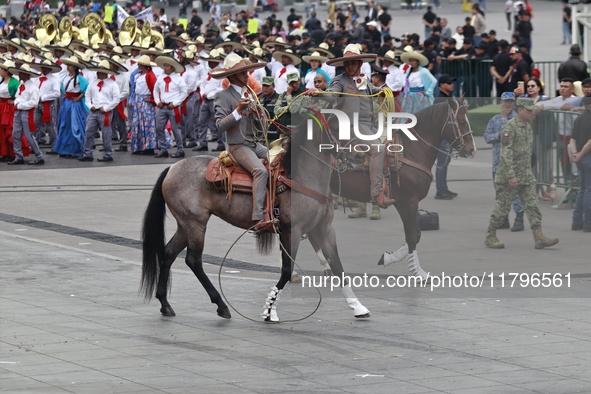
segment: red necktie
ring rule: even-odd
[[[211,79],[211,75],[212,74],[208,73],[207,81],[210,81]]]
[[[25,89],[25,85],[23,84],[21,84],[19,88],[19,94],[22,93]]]
[[[40,83],[39,84],[39,88],[41,88],[41,87],[44,81],[45,82],[48,78],[44,76],[39,78]]]
[[[111,75],[110,78],[111,80],[116,81],[116,79],[114,75]]]
[[[286,72],[286,68],[284,68],[286,67],[282,68],[278,77],[276,78],[281,78],[283,74],[287,73]]]
[[[169,92],[169,85],[171,81],[171,77],[166,77],[164,78],[165,84],[165,92]]]
[[[99,92],[103,91],[102,90],[103,84],[104,86],[104,81],[99,81],[97,85],[99,89]]]
[[[252,74],[253,74],[254,70],[250,70],[249,73]]]
[[[186,71],[181,72],[180,76],[181,75],[182,77],[185,72]]]
[[[56,63],[58,65],[61,67],[63,63],[59,60],[57,60]]]

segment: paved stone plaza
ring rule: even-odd
[[[591,333],[589,233],[570,231],[571,211],[568,206],[553,210],[550,202],[540,202],[545,234],[561,238],[559,245],[547,250],[534,250],[531,232],[498,231],[506,250],[485,249],[483,236],[495,202],[490,169],[491,152],[480,136],[476,158],[454,160],[449,168],[449,188],[460,195],[452,201],[434,200],[434,184],[420,208],[440,213],[441,230],[424,232],[418,248],[422,267],[434,275],[494,277],[495,285],[472,288],[358,288],[355,293],[371,312],[371,318],[357,321],[341,296],[324,292],[318,311],[305,320],[272,325],[249,321],[232,310],[232,320],[219,319],[204,290],[180,257],[173,267],[173,283],[170,301],[178,316],[166,319],[159,314],[159,302],[146,303],[138,293],[141,272],[140,229],[142,217],[153,185],[162,170],[175,162],[116,152],[114,164],[86,163],[50,157],[42,168],[0,166],[0,182],[0,391],[10,393],[272,393],[295,392],[359,393],[587,393],[591,391]],[[383,268],[376,265],[382,252],[395,250],[404,242],[401,222],[393,208],[382,212],[382,220],[348,219],[342,209],[334,212],[338,241],[344,268],[353,275],[375,275],[383,280],[391,274],[403,278],[409,273],[404,263]],[[248,234],[231,250],[222,269],[221,286],[232,307],[258,322],[266,295],[278,277],[278,254],[257,256],[252,237]],[[560,46],[560,3],[534,3],[534,59],[537,52],[543,61],[567,58],[567,47]],[[205,242],[206,271],[217,288],[221,259],[241,232],[212,217]],[[313,312],[319,301],[319,293],[289,284],[277,307],[282,320],[298,320]],[[570,274],[570,286],[524,289],[517,283],[500,285],[498,274],[527,273]],[[316,273],[322,270],[308,242],[303,242],[298,257],[299,273]],[[502,2],[489,2],[489,27],[503,31]],[[405,31],[418,30],[420,16],[396,11]],[[460,22],[459,4],[443,4],[442,15],[453,6],[451,26]],[[166,221],[168,237],[176,230],[173,218]]]

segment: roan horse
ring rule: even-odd
[[[396,200],[395,206],[403,222],[406,242],[401,248],[394,252],[385,252],[377,264],[386,266],[390,264],[400,262],[408,257],[408,266],[411,274],[421,276],[424,281],[428,275],[420,266],[416,247],[420,240],[421,234],[417,221],[418,203],[427,196],[433,177],[430,171],[440,151],[439,147],[442,140],[447,140],[461,157],[473,157],[476,152],[473,136],[467,116],[467,107],[462,96],[458,101],[452,100],[425,108],[416,114],[417,124],[412,130],[418,141],[411,141],[405,134],[401,134],[403,154],[398,166],[390,166],[390,196]],[[354,170],[333,174],[331,181],[333,193],[355,201],[370,202],[368,170]],[[317,248],[312,244],[320,258],[322,265],[328,268]]]
[[[212,302],[217,305],[217,314],[224,318],[231,318],[230,310],[204,271],[202,264],[202,255],[207,224],[212,214],[232,225],[244,229],[251,227],[252,195],[244,193],[234,193],[230,205],[225,192],[220,192],[205,179],[206,169],[212,158],[208,156],[197,156],[180,161],[162,172],[153,190],[145,213],[142,231],[143,247],[143,260],[141,289],[149,300],[154,294],[161,304],[161,313],[166,316],[175,316],[174,311],[167,299],[171,265],[182,250],[187,248],[186,263],[197,277],[207,292]],[[263,314],[266,321],[279,321],[276,311],[276,302],[279,294],[291,277],[293,260],[296,256],[301,237],[305,234],[327,259],[334,274],[341,276],[343,271],[337,248],[336,238],[332,223],[334,212],[330,199],[331,153],[321,152],[315,155],[315,160],[300,152],[294,152],[296,146],[310,152],[317,152],[321,136],[319,132],[315,132],[313,140],[306,140],[306,132],[294,132],[291,137],[291,146],[283,160],[286,171],[293,183],[316,192],[316,198],[291,189],[278,194],[280,230],[279,239],[282,244],[282,255],[281,276],[276,285],[267,296]],[[349,307],[353,309],[356,318],[369,317],[369,310],[360,303],[350,287],[344,286],[342,289]],[[164,224],[167,205],[177,222],[177,231],[165,246]],[[275,233],[262,233],[257,236],[257,247],[261,253],[270,252],[275,238]]]

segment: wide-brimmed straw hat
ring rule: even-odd
[[[219,79],[242,72],[261,68],[265,67],[268,63],[263,62],[247,64],[246,60],[236,54],[230,53],[224,60],[223,68],[218,71],[212,70],[210,75],[214,78]]]
[[[215,62],[220,63],[224,61],[224,57],[220,50],[216,49],[212,49],[207,56],[199,56],[199,59],[204,60],[210,62]]]
[[[270,48],[272,48],[276,46],[281,46],[285,48],[291,48],[292,46],[288,43],[286,43],[284,39],[280,37],[277,37],[275,41],[270,41],[265,43],[264,46]]]
[[[113,55],[112,57],[109,57],[105,55],[101,55],[98,57],[102,60],[105,60],[109,62],[109,63],[118,67],[118,72],[127,72],[128,68],[123,65],[122,62],[123,62],[121,58],[117,55]]]
[[[10,46],[15,48],[21,52],[25,52],[26,50],[20,38],[16,38],[16,37],[9,40],[4,39],[4,45],[8,47]]]
[[[155,60],[156,64],[163,69],[165,64],[171,65],[174,69],[174,71],[180,74],[181,73],[185,71],[185,67],[182,65],[175,59],[169,56],[158,56]]]
[[[186,33],[182,33],[180,36],[176,37],[174,37],[174,40],[180,41],[187,45],[195,44],[195,42],[191,40],[189,35]]]
[[[244,49],[242,45],[240,43],[227,39],[222,42],[214,47],[214,49],[222,49],[226,46],[231,46],[232,48],[232,50],[240,50],[240,51]]]
[[[373,61],[377,58],[377,54],[370,54],[364,53],[362,54],[359,48],[356,44],[348,44],[343,52],[343,56],[339,58],[332,59],[327,61],[326,64],[336,67],[342,67],[345,61],[356,61],[369,62]]]
[[[68,65],[69,65],[82,69],[86,68],[86,65],[81,62],[78,57],[74,56],[72,56],[72,57],[64,59],[61,60],[62,63]]]
[[[40,74],[35,71],[31,70],[31,66],[28,64],[24,64],[19,68],[9,68],[8,70],[11,74],[16,75],[23,73],[30,75],[32,77],[38,77],[42,75]]]
[[[250,55],[253,56],[259,60],[262,61],[266,61],[266,59],[264,57],[266,52],[261,48],[259,47],[253,47],[255,48],[247,49],[246,48],[246,52]]]
[[[47,59],[43,61],[44,62],[31,64],[31,68],[32,68],[40,72],[42,72],[42,68],[46,68],[51,69],[51,73],[56,73],[61,72],[61,67],[58,65]]]
[[[156,67],[157,65],[156,63],[151,61],[150,57],[147,55],[143,55],[137,60],[137,64],[140,65],[150,67]]]
[[[419,61],[420,66],[426,67],[429,64],[429,60],[423,55],[417,52],[413,51],[411,52],[406,52],[401,55],[401,60],[406,63],[411,59],[415,59]]]
[[[164,54],[165,54],[165,52],[154,47],[149,48],[145,49],[144,49],[140,51],[140,55],[145,55],[160,56]]]
[[[286,56],[292,59],[292,63],[295,67],[301,63],[302,59],[296,55],[295,55],[291,49],[287,49],[282,51],[276,50],[278,51],[273,52],[273,58],[279,62],[281,62],[281,60],[282,56]]]
[[[400,60],[396,58],[396,52],[392,50],[390,50],[386,52],[383,57],[379,57],[380,60],[384,61],[388,61],[392,62],[396,65],[398,66],[402,64]]]
[[[34,61],[34,57],[29,54],[25,52],[21,53],[19,53],[16,58],[15,63],[25,63],[32,64]]]
[[[182,55],[182,58],[187,61],[191,64],[193,65],[200,64],[195,60],[195,56],[194,52],[187,50],[189,51],[185,51]]]
[[[315,61],[313,60],[320,61],[321,63],[325,63],[328,61],[328,57],[322,56],[321,56],[319,52],[313,52],[312,55],[307,56],[303,56],[302,58],[305,62],[310,63],[310,61]]]
[[[93,71],[99,73],[104,73],[109,74],[116,75],[119,73],[118,72],[111,69],[110,67],[110,63],[108,60],[104,59],[99,62],[98,66],[94,67],[88,67],[88,70]]]
[[[330,47],[328,43],[323,42],[317,47],[313,47],[309,48],[309,51],[314,52],[319,52],[320,54],[325,56],[329,58],[330,59],[332,59],[336,56],[331,52],[330,51]]]
[[[48,45],[44,47],[48,49],[49,50],[58,50],[63,51],[65,55],[70,56],[74,55],[73,54],[73,51],[62,43],[63,42],[59,42],[54,45]]]
[[[4,62],[2,63],[0,63],[0,68],[5,69],[3,70],[8,70],[12,68],[15,68],[16,66],[14,62],[15,61],[9,60],[4,60]]]
[[[130,45],[122,46],[122,50],[130,55],[132,50],[136,50],[141,51],[147,49],[147,47],[143,47],[139,41],[135,41]]]

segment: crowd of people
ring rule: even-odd
[[[305,20],[292,9],[285,23],[272,14],[259,24],[256,31],[248,31],[249,21],[259,15],[255,12],[241,11],[234,16],[222,14],[218,0],[212,0],[207,13],[193,8],[186,28],[175,18],[168,19],[162,9],[156,15],[152,29],[162,35],[164,41],[119,43],[117,25],[106,24],[115,40],[98,43],[77,39],[70,42],[42,43],[33,38],[40,10],[6,21],[0,49],[5,59],[0,66],[0,104],[3,109],[0,119],[0,159],[11,165],[25,164],[25,156],[32,152],[36,158],[27,164],[44,165],[47,154],[82,161],[94,161],[95,139],[102,131],[103,153],[100,162],[113,162],[113,150],[162,158],[167,156],[183,158],[187,149],[210,151],[209,143],[215,142],[212,151],[232,150],[240,158],[240,153],[226,137],[228,130],[216,101],[231,86],[246,86],[277,121],[270,124],[268,141],[279,138],[283,125],[289,125],[293,102],[307,91],[336,90],[342,75],[355,76],[376,88],[387,87],[394,93],[400,111],[415,113],[433,104],[436,96],[451,97],[464,93],[469,97],[490,97],[495,93],[502,103],[500,115],[492,119],[487,130],[487,142],[495,144],[495,160],[503,166],[503,133],[509,122],[516,116],[522,127],[532,106],[534,115],[553,109],[584,110],[587,102],[573,96],[576,81],[591,88],[587,66],[580,59],[580,46],[571,46],[571,56],[559,70],[561,84],[560,97],[550,100],[544,95],[542,77],[534,66],[532,56],[532,9],[528,2],[511,3],[513,21],[509,20],[510,40],[498,40],[496,30],[487,28],[484,3],[473,4],[465,24],[452,30],[446,18],[436,15],[430,5],[423,16],[423,41],[418,33],[395,34],[388,7],[369,1],[366,10],[358,10],[352,2],[345,12],[330,1],[328,21],[319,19],[315,11]],[[565,156],[569,145],[572,156],[564,164],[577,163],[579,170],[581,191],[577,198],[573,227],[591,231],[591,207],[587,131],[574,132],[580,121],[566,126],[558,140],[559,155]],[[437,199],[450,200],[458,195],[446,187],[448,156],[444,154],[437,162]],[[373,151],[372,219],[379,218],[378,191],[378,153]],[[218,77],[232,64],[246,64],[249,72],[245,81]],[[515,201],[517,217],[514,229],[523,229],[523,212],[536,216],[520,192],[521,202]],[[507,210],[504,202],[490,221],[493,230],[507,225]],[[347,72],[343,57],[353,54],[363,61],[353,75]],[[94,2],[84,5],[82,14],[93,10],[102,17],[103,10]],[[510,169],[503,169],[503,181],[496,172],[496,187],[512,178]],[[73,14],[73,26],[80,26],[81,14]],[[350,217],[366,217],[364,206]],[[132,13],[139,13],[146,5],[139,1]],[[512,180],[505,197],[511,197],[515,189]],[[67,7],[59,11],[58,18],[73,11]],[[517,111],[509,110],[510,101],[517,102]],[[241,161],[247,164],[252,158],[248,152]],[[451,148],[443,144],[439,149],[445,153]],[[516,180],[531,182],[529,175]],[[138,31],[147,22],[138,21]]]

